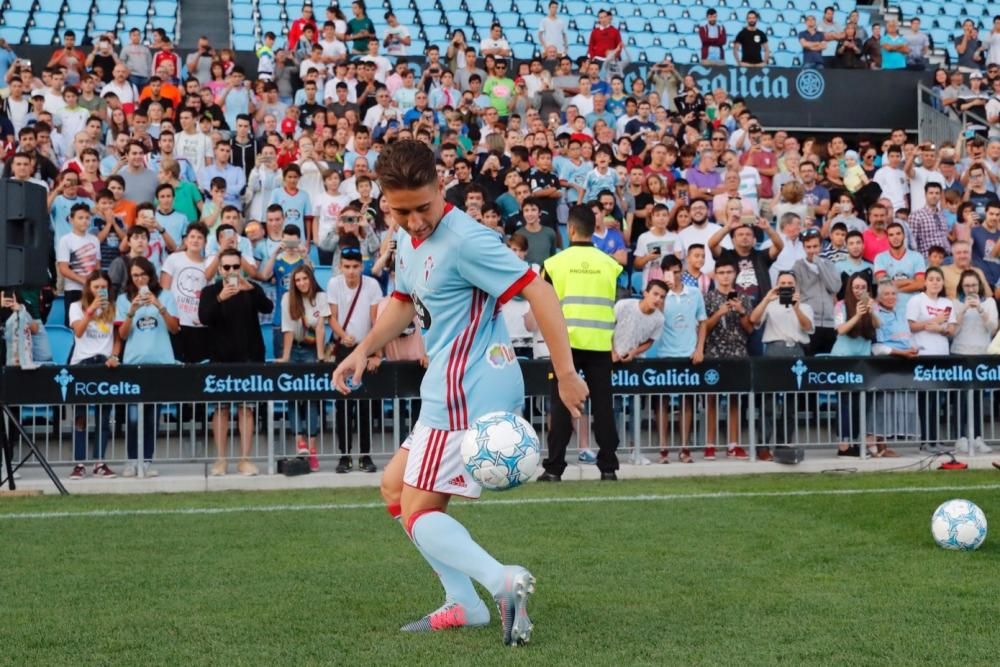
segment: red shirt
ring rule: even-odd
[[[318,39],[318,30],[315,21],[311,19],[307,20],[301,17],[293,22],[289,30],[288,37],[288,49],[294,51],[306,25],[311,25],[313,29],[313,43],[317,43]]]
[[[755,152],[748,151],[744,153],[741,160],[742,164],[748,164],[759,170],[762,168],[768,169],[777,167],[777,159],[772,152],[761,149]],[[762,198],[771,198],[774,196],[773,191],[773,176],[760,173],[761,183],[759,196]]]
[[[882,252],[889,250],[889,244],[887,234],[880,236],[876,235],[870,227],[863,232],[863,238],[864,246],[862,255],[865,260],[873,263],[875,256]]]
[[[605,58],[609,52],[622,44],[622,39],[618,29],[613,26],[604,29],[596,24],[589,38],[588,55],[591,58]]]
[[[180,60],[176,52],[160,50],[153,56],[153,73],[155,74],[161,65],[165,62],[171,63],[173,67],[173,78],[177,79],[180,75]]]

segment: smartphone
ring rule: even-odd
[[[870,295],[867,291],[862,294],[860,301],[867,306],[870,302]]]
[[[815,219],[816,215],[816,212],[815,207],[810,205],[806,207],[806,217],[808,218]]]
[[[233,229],[225,229],[222,233],[222,238],[230,238],[235,236],[237,232]]]
[[[239,276],[235,275],[230,275],[225,278],[225,282],[226,286],[233,287],[235,288],[239,286]]]
[[[662,248],[658,246],[657,246],[650,248],[650,253],[654,255],[659,256],[662,254]]]
[[[739,293],[735,291],[728,293],[727,298],[727,300],[739,300]]]
[[[393,238],[390,242],[389,246],[391,251],[395,252],[397,249],[397,240]]]
[[[97,295],[102,302],[108,302],[108,292],[107,288],[99,288],[97,291]]]
[[[760,216],[766,220],[770,221],[773,216],[772,213],[771,205],[769,201],[763,201],[760,206]]]
[[[145,297],[149,295],[150,294],[150,290],[148,286],[144,285],[139,288],[139,295],[143,297]]]
[[[284,246],[287,250],[297,249],[300,245],[300,239],[289,239],[282,242]]]
[[[740,216],[740,225],[752,227],[756,224],[757,220],[754,215],[745,215]]]
[[[790,287],[780,287],[778,291],[779,299],[779,304],[787,307],[791,306],[793,302],[794,288]]]

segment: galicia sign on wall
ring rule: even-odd
[[[741,98],[766,127],[776,129],[846,129],[861,131],[886,131],[897,126],[915,131],[917,124],[916,90],[919,82],[929,83],[929,73],[902,70],[888,71],[863,70],[711,67],[693,65],[687,71],[696,81],[703,95],[722,88],[730,97]]]

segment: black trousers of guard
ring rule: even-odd
[[[589,390],[594,434],[598,445],[597,466],[602,473],[616,471],[619,467],[616,451],[619,443],[613,414],[612,391],[612,364],[610,351],[602,352],[573,349],[572,354],[576,370],[582,371]],[[573,432],[572,416],[559,397],[557,381],[551,383],[551,426],[548,442],[548,456],[543,462],[544,469],[551,474],[562,475],[566,467],[565,453]],[[586,424],[581,424],[581,428],[586,428]]]

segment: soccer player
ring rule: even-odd
[[[523,379],[517,363],[504,363],[488,352],[498,346],[513,350],[502,318],[495,316],[500,306],[518,294],[528,301],[549,349],[560,397],[574,416],[578,418],[589,391],[574,368],[565,323],[554,290],[501,242],[500,237],[445,201],[431,150],[419,140],[401,140],[387,146],[378,159],[377,174],[391,214],[400,227],[397,238],[396,289],[390,304],[369,333],[337,368],[332,378],[340,393],[348,393],[347,379],[360,383],[368,359],[419,318],[430,362],[421,387],[422,408],[416,427],[384,470],[381,490],[391,516],[400,520],[414,544],[438,575],[445,590],[445,604],[432,613],[403,627],[402,631],[429,631],[487,625],[490,613],[472,586],[473,578],[493,595],[500,615],[505,646],[527,643],[532,629],[526,601],[534,589],[534,578],[524,567],[501,564],[474,541],[464,526],[445,513],[451,495],[478,498],[481,488],[466,472],[460,453],[460,442],[471,421],[491,411],[517,412],[524,401]]]

